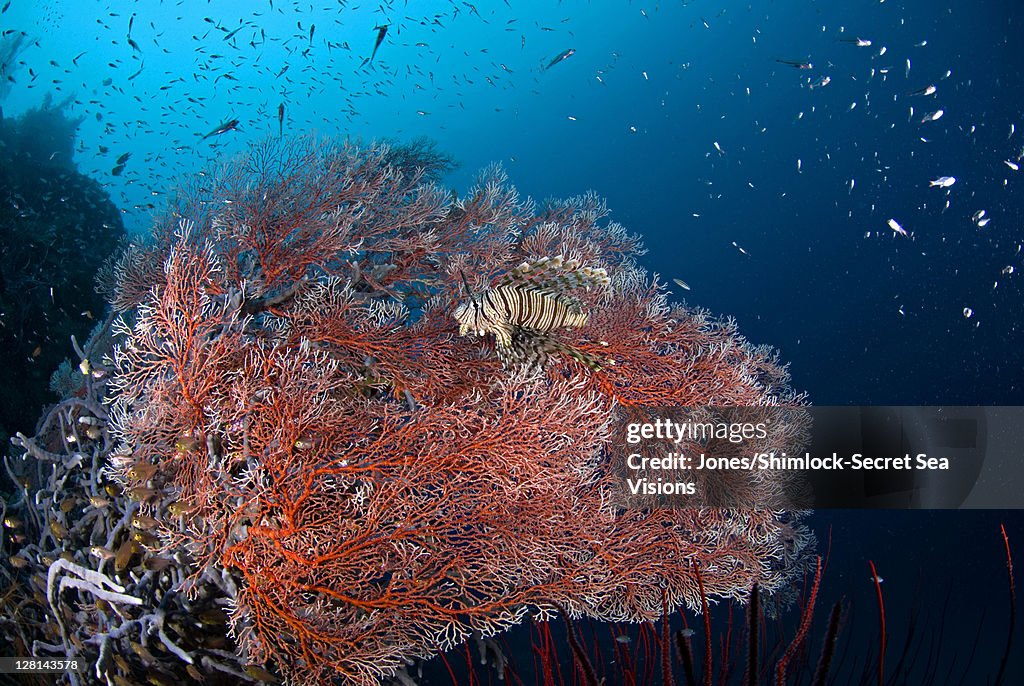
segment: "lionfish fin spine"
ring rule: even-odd
[[[565,260],[559,256],[554,258],[544,257],[531,261],[526,261],[499,279],[495,286],[520,285],[556,293],[582,287],[586,288],[606,286],[609,282],[607,272],[602,268],[583,267],[576,259]]]
[[[601,371],[603,364],[596,356],[585,352],[573,346],[560,342],[556,342],[560,351],[575,360],[594,371]]]

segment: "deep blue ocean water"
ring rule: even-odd
[[[803,2],[354,2],[13,2],[0,19],[3,30],[25,31],[34,43],[21,56],[2,104],[6,117],[39,105],[44,93],[73,98],[69,113],[83,117],[75,159],[80,171],[101,181],[118,205],[129,230],[143,234],[177,179],[208,169],[260,137],[278,134],[277,106],[285,104],[284,133],[374,138],[430,136],[462,164],[446,183],[463,191],[486,163],[500,161],[523,194],[539,199],[596,191],[607,198],[613,218],[646,238],[646,268],[692,287],[676,295],[715,313],[734,316],[750,341],[774,345],[789,364],[794,384],[816,404],[1020,404],[1024,403],[1022,174],[1024,82],[1019,38],[1024,27],[1024,4],[1010,0]],[[1009,512],[818,512],[813,519],[820,540],[834,532],[825,605],[841,595],[856,603],[858,628],[870,634],[873,591],[866,559],[878,564],[895,618],[920,594],[945,613],[946,641],[974,642],[982,606],[989,608],[976,672],[962,683],[986,683],[1005,641],[1005,563],[998,523],[1005,522],[1013,543],[1024,542],[1024,519]],[[366,66],[380,24],[390,28],[372,63]],[[235,118],[239,129],[201,140],[202,135]],[[112,176],[116,158],[131,152],[122,175]],[[948,189],[928,185],[944,175],[957,179]],[[544,69],[567,48],[576,53]],[[932,84],[934,95],[909,95]],[[971,219],[981,209],[988,224]],[[909,235],[890,229],[891,218]],[[810,64],[805,70],[778,60]]]

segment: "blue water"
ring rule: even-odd
[[[26,31],[38,44],[23,55],[25,64],[3,106],[8,115],[37,104],[45,91],[76,97],[72,113],[84,115],[76,159],[81,170],[104,181],[123,211],[128,230],[143,232],[178,178],[209,168],[258,137],[277,134],[277,105],[285,103],[285,131],[373,138],[431,136],[463,164],[448,182],[464,190],[480,167],[500,159],[522,191],[538,199],[595,190],[607,197],[615,219],[647,238],[649,269],[691,284],[688,301],[738,318],[751,340],[774,344],[791,363],[794,382],[818,403],[1018,403],[1024,395],[1021,346],[1014,344],[1022,326],[1019,176],[1003,162],[1019,159],[1024,140],[1019,102],[1021,60],[1012,40],[1022,25],[1014,2],[754,3],[564,3],[343,3],[216,6],[200,2],[127,4],[15,2],[3,17],[7,28]],[[361,67],[383,22],[391,26],[373,64]],[[198,138],[235,117],[240,129],[204,140]],[[133,153],[122,176],[109,175],[121,153]],[[948,192],[927,185],[941,175],[958,179]],[[547,70],[541,68],[567,47],[577,53]],[[979,230],[970,215],[983,208],[992,222]],[[930,98],[905,95],[931,83],[938,89]],[[893,217],[912,235],[905,239],[887,227]],[[777,63],[778,59],[811,62],[808,71]],[[922,125],[920,117],[941,107],[944,117]],[[858,37],[872,41],[870,48],[839,41]],[[825,75],[832,81],[822,88],[807,87]]]
[[[278,134],[277,106],[285,104],[284,133],[379,139],[431,136],[462,165],[446,182],[461,191],[487,162],[501,161],[524,195],[565,197],[592,189],[607,198],[615,220],[643,235],[650,251],[643,262],[691,304],[736,317],[749,340],[778,347],[795,384],[817,404],[1021,404],[1024,400],[1021,172],[1013,171],[1024,147],[1021,50],[1024,5],[1015,1],[702,2],[481,2],[161,3],[36,2],[14,0],[2,18],[4,30],[25,30],[33,40],[2,104],[7,117],[39,104],[44,92],[75,97],[70,112],[83,117],[76,160],[81,171],[102,181],[120,208],[129,231],[143,233],[178,179],[209,169],[260,137]],[[995,598],[989,617],[1004,610],[1005,568],[998,522],[1007,522],[1012,541],[1024,542],[1024,523],[1017,512],[970,514],[818,513],[814,522],[820,538],[834,525],[833,595],[867,596],[858,618],[870,620],[871,591],[865,558],[885,566],[886,588],[905,601],[923,578],[935,594],[953,586],[951,617],[966,617],[980,601]],[[380,24],[390,28],[372,64],[366,65]],[[199,137],[236,117],[239,128],[204,140]],[[131,152],[123,175],[110,175],[117,156]],[[993,651],[1001,646],[1006,626],[991,626]],[[928,187],[940,175],[957,178],[949,189]],[[932,83],[938,91],[932,96],[907,95]],[[544,70],[554,57],[570,47],[576,53]],[[952,625],[973,641],[975,624]],[[971,218],[979,209],[991,222],[982,228]],[[776,60],[808,62],[814,67],[800,70]],[[922,116],[940,109],[942,118],[922,124]],[[684,279],[693,289],[684,293],[672,279]],[[839,39],[870,39],[863,48]],[[909,236],[888,228],[894,218]]]

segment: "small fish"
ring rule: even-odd
[[[126,161],[130,158],[131,154],[130,151],[119,156],[116,161],[116,165],[124,165]]]
[[[283,137],[283,122],[285,110],[285,105],[282,101],[279,105],[277,113],[278,117],[279,129],[279,137]]]
[[[972,221],[976,223],[985,216],[986,212],[984,209],[976,211],[972,215]]]
[[[131,518],[131,525],[137,529],[143,529],[141,530],[151,529],[156,527],[160,524],[156,519],[142,514],[137,514]]]
[[[244,28],[244,24],[226,34],[223,38],[224,41],[228,41],[240,31]]]
[[[157,660],[147,648],[137,641],[129,640],[129,644],[135,654],[139,656],[147,666],[155,664]]]
[[[221,625],[227,624],[228,620],[227,614],[221,609],[217,607],[204,610],[197,615],[197,619],[203,624],[208,626]]]
[[[956,183],[956,178],[951,176],[942,176],[937,179],[933,180],[929,182],[929,187],[933,187],[948,188]]]
[[[944,114],[944,110],[940,109],[933,112],[928,113],[923,116],[920,123],[926,123],[936,121],[941,118]]]
[[[890,218],[887,223],[892,230],[898,234],[906,237],[908,235],[905,229],[894,219]]]
[[[976,223],[979,228],[984,228],[991,220],[991,218],[987,217],[979,219]]]
[[[311,24],[309,32],[309,46],[312,47],[313,38],[315,31],[316,27],[315,24]]]
[[[244,672],[251,678],[261,682],[275,684],[279,682],[275,675],[262,667],[255,665],[248,665],[244,667]]]
[[[838,40],[841,42],[855,45],[858,47],[869,47],[872,45],[872,41],[867,39],[858,38],[842,38]]]
[[[374,58],[387,33],[389,26],[388,24],[373,27],[378,32],[373,50],[370,57],[364,60],[364,62],[359,66],[364,66],[367,64],[372,64]]]
[[[198,438],[190,436],[184,436],[175,441],[175,449],[178,454],[183,454],[196,449],[202,446],[202,442]]]
[[[1010,160],[1004,160],[1004,164],[1006,164],[1011,170],[1016,171],[1014,172],[1019,171],[1019,164]]]
[[[185,503],[178,501],[174,501],[167,505],[168,512],[174,517],[180,517],[187,513],[191,508]]]
[[[240,123],[238,119],[232,119],[223,123],[208,133],[202,136],[201,140],[204,140],[210,137],[223,134],[236,129]]]
[[[157,493],[156,489],[139,486],[134,488],[130,489],[129,494],[132,499],[138,501],[143,502],[155,497]]]
[[[135,551],[135,543],[130,539],[126,539],[121,545],[115,553],[114,564],[115,571],[122,571],[127,568],[132,556]]]
[[[154,671],[150,671],[147,676],[147,681],[150,686],[177,686],[178,682],[174,678],[169,675]]]
[[[50,529],[54,536],[59,540],[65,539],[69,534],[67,527],[58,521],[55,520],[50,523]]]
[[[132,480],[139,481],[146,481],[152,478],[157,468],[155,464],[141,461],[135,463],[132,467],[128,469],[127,474]]]
[[[571,48],[563,51],[553,58],[547,65],[543,70],[547,70],[555,65],[567,59],[575,54],[576,50]]]
[[[931,84],[923,88],[912,91],[906,94],[909,96],[927,96],[934,95],[937,91],[936,85]]]
[[[690,291],[691,287],[684,281],[678,278],[673,278],[673,282],[685,290]]]
[[[155,536],[143,530],[137,530],[132,533],[131,538],[136,542],[147,548],[153,548],[159,544],[159,539]]]
[[[813,68],[813,64],[809,62],[794,61],[788,60],[776,59],[775,61],[779,63],[794,67],[795,68],[803,70],[808,70]]]
[[[168,558],[157,556],[150,556],[143,560],[143,567],[148,570],[153,571],[160,571],[169,567],[174,561]]]
[[[115,557],[115,553],[107,548],[99,545],[90,547],[90,554],[100,560],[109,560]]]
[[[632,642],[631,637],[627,635],[620,635],[615,637],[615,641],[620,644],[626,645]]]
[[[307,437],[309,436],[298,439],[293,443],[295,449],[302,450],[307,450],[317,446],[322,442],[318,437]]]

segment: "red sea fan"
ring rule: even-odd
[[[158,227],[157,244],[167,244],[163,270],[145,298],[122,318],[114,364],[116,462],[130,486],[141,487],[144,510],[161,521],[164,554],[187,553],[194,585],[211,573],[232,579],[232,628],[246,662],[270,666],[303,683],[378,683],[410,659],[429,657],[477,634],[494,635],[529,617],[550,618],[555,607],[605,620],[648,621],[681,604],[699,608],[698,572],[708,595],[744,599],[755,582],[768,591],[782,588],[797,566],[808,536],[790,516],[772,511],[625,509],[616,500],[608,432],[619,411],[665,405],[802,405],[770,350],[746,344],[733,325],[676,304],[632,261],[640,250],[638,238],[603,220],[608,210],[593,194],[536,211],[494,166],[458,201],[386,149],[303,139],[263,144],[184,195]],[[558,301],[589,315],[572,319],[580,328],[517,329],[522,345],[543,347],[542,364],[501,364],[491,336],[460,336],[454,312],[472,290],[491,287],[525,261],[558,256],[609,278],[576,280],[586,286]],[[154,273],[124,262],[119,274]]]

